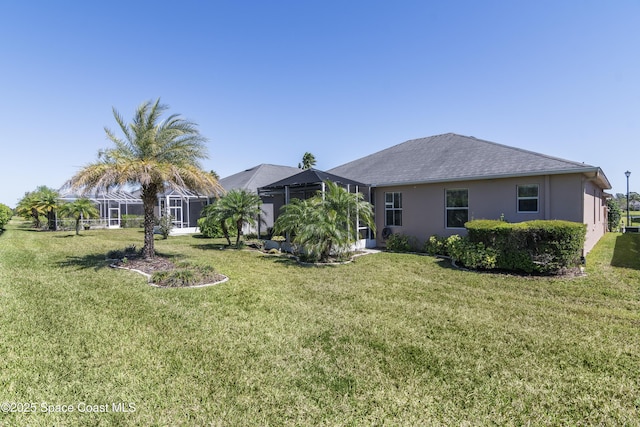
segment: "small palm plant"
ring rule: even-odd
[[[56,227],[55,218],[56,220],[56,210],[60,203],[58,192],[45,186],[38,186],[35,191],[26,193],[24,197],[19,202],[17,206],[17,213],[26,218],[33,219],[33,226],[38,229],[41,229],[41,216],[46,215],[49,229],[54,230]]]
[[[364,200],[361,193],[352,193],[332,182],[326,181],[326,191],[306,200],[293,199],[288,205],[283,206],[281,214],[274,225],[274,232],[279,233],[286,233],[293,237],[293,243],[304,248],[308,258],[326,262],[332,254],[344,254],[350,250],[350,246],[358,240],[358,226],[360,222],[371,228],[375,229],[372,205]]]
[[[81,220],[97,217],[99,216],[98,210],[90,200],[86,198],[81,198],[72,202],[62,205],[60,209],[61,214],[67,216],[72,217],[75,221],[75,227],[76,235],[80,235],[80,230]]]
[[[224,206],[220,203],[221,199],[219,199],[204,208],[201,213],[202,216],[199,222],[202,232],[206,229],[210,232],[214,231],[219,227],[224,237],[227,241],[227,245],[231,247],[231,243],[229,230],[229,226],[233,226]]]
[[[259,216],[262,211],[261,209],[262,201],[258,195],[245,189],[237,189],[229,192],[219,200],[223,209],[234,224],[236,228],[236,248],[240,248],[240,239],[244,224],[255,225],[259,219]]]
[[[206,207],[203,211],[204,217],[213,224],[218,224],[222,230],[229,246],[231,245],[229,234],[229,226],[235,227],[236,231],[236,248],[240,248],[240,239],[242,234],[242,230],[245,224],[255,225],[259,219],[262,201],[258,195],[245,189],[234,189],[229,192],[218,200],[213,204]]]

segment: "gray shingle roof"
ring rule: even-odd
[[[484,179],[517,176],[569,173],[579,173],[594,174],[599,177],[604,188],[611,188],[607,178],[598,167],[554,157],[475,138],[451,133],[411,140],[405,142],[329,170],[331,173],[363,182],[375,186]]]
[[[258,188],[293,175],[299,173],[301,170],[295,167],[266,164],[261,164],[257,166],[221,179],[220,183],[226,191],[237,189],[246,189],[257,193]]]
[[[365,185],[357,181],[311,168],[300,172],[294,175],[285,178],[262,187],[265,189],[269,189],[282,188],[286,186],[295,187],[293,186],[300,187],[319,184],[325,181],[331,181],[337,184],[342,185],[364,186]]]

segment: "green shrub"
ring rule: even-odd
[[[607,204],[609,212],[608,213],[608,230],[611,232],[615,232],[619,231],[622,214],[619,204],[613,199],[608,199]]]
[[[4,227],[9,221],[10,220],[13,213],[12,209],[7,206],[3,204],[0,204],[0,229],[1,231]]]
[[[461,252],[459,261],[466,267],[474,269],[483,269],[487,270],[496,268],[498,252],[493,248],[488,248],[482,243],[474,243],[469,241],[467,237],[461,240],[463,250]]]
[[[452,235],[445,239],[444,243],[446,250],[447,254],[454,260],[459,260],[463,257],[462,253],[464,249],[464,246],[462,242],[462,238],[458,235]]]
[[[493,248],[497,253],[496,268],[509,270],[522,271],[529,273],[552,273],[578,264],[584,244],[586,232],[586,224],[556,220],[537,220],[511,224],[502,221],[492,220],[475,220],[464,224],[468,231],[469,241],[475,244],[482,243],[485,248]]]
[[[121,216],[121,228],[143,228],[144,224],[144,216],[136,215],[132,215],[126,214]]]
[[[446,238],[435,235],[429,237],[425,243],[423,247],[423,251],[429,255],[433,256],[438,255],[449,255],[446,246]]]
[[[161,217],[157,219],[157,225],[159,226],[160,234],[162,235],[163,239],[167,239],[169,236],[171,231],[174,227],[173,220],[174,218],[165,211]]]
[[[403,234],[393,234],[388,237],[386,242],[386,246],[387,250],[395,252],[407,252],[414,251],[417,245],[414,237]]]
[[[211,238],[221,238],[225,236],[220,223],[216,221],[206,217],[202,217],[197,220],[197,226],[204,237]],[[236,231],[233,227],[227,231],[230,237],[236,237]]]

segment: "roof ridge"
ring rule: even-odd
[[[245,189],[251,188],[250,184],[253,182],[258,174],[258,172],[262,169],[265,164],[263,163],[247,170],[246,171],[251,173],[250,177],[247,181],[245,185]]]
[[[553,160],[559,161],[573,165],[577,166],[590,167],[595,167],[595,166],[581,162],[574,161],[559,157],[553,156],[538,152],[518,147],[511,146],[471,136],[468,136],[456,134],[455,135],[466,138],[474,139],[474,140],[489,144],[530,154],[542,157]]]

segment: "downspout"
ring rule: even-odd
[[[589,232],[589,228],[588,226],[589,224],[585,222],[585,207],[584,203],[585,203],[586,181],[584,176],[582,176],[581,180],[582,188],[581,197],[582,201],[581,206],[581,213],[582,223],[586,224],[587,225],[586,229],[586,233],[588,236]],[[583,245],[583,247],[581,251],[581,260],[582,258],[583,260],[586,255]],[[587,236],[585,236],[585,245],[586,243]]]
[[[358,199],[359,187],[360,186],[356,185],[355,188],[356,211],[356,219],[355,223],[356,231],[356,242],[359,241],[360,234],[359,233],[359,228],[360,230],[359,223],[359,215],[358,202],[357,204]]]
[[[284,190],[285,188],[285,205],[288,205],[289,203],[290,194],[289,193],[289,186],[285,185]],[[285,238],[286,236],[286,242],[289,243],[290,243],[290,234],[291,233],[287,232]]]
[[[551,192],[550,179],[549,175],[545,175],[545,193],[544,204],[545,202],[544,210],[545,214],[544,219],[548,221],[551,217]]]
[[[349,217],[350,219],[350,212],[348,208],[347,210],[347,235],[350,235],[350,222]],[[350,183],[349,185],[348,183],[346,188],[348,193],[350,194]],[[356,225],[356,231],[357,229],[357,223]],[[357,216],[357,211],[356,213],[356,218]]]
[[[373,208],[374,218],[374,225],[375,223],[376,217],[375,210],[375,206],[373,203],[370,202],[372,201],[371,194],[372,194],[371,189],[373,187],[369,186],[368,189],[368,200],[370,204],[372,204]],[[368,237],[370,240],[374,240],[376,238],[373,235],[371,228],[368,228]]]

